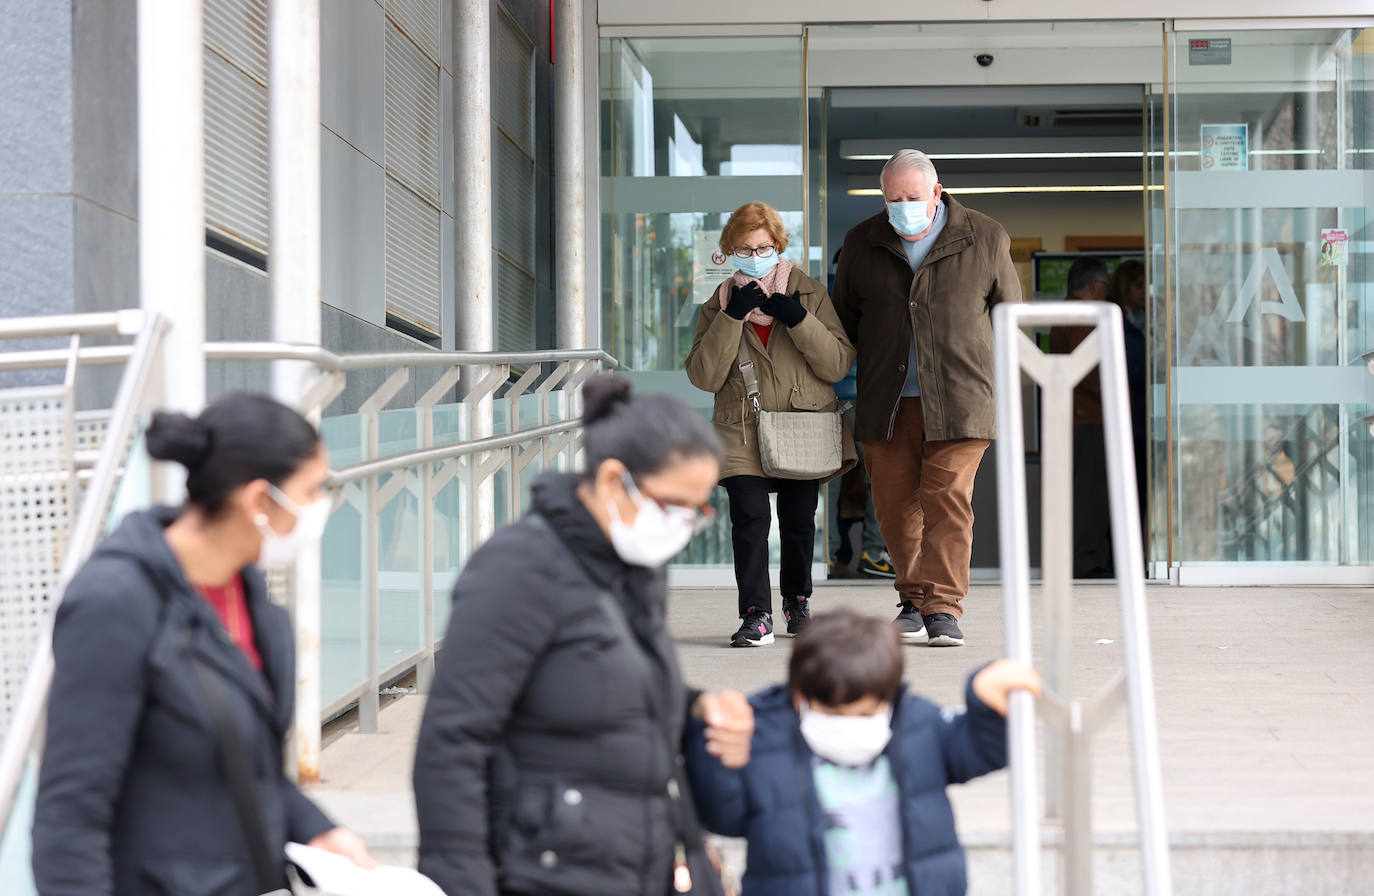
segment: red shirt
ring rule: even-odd
[[[751,324],[762,343],[766,348],[774,324],[763,325],[755,324]]]
[[[231,641],[241,649],[256,671],[262,672],[263,666],[261,657],[257,650],[251,617],[248,612],[242,575],[235,575],[225,585],[217,587],[196,586],[196,590],[209,603],[227,632]]]

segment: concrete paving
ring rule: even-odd
[[[1148,590],[1166,804],[1177,893],[1374,893],[1374,703],[1374,589],[1183,589],[1158,586]],[[409,793],[410,755],[424,700],[407,696],[384,710],[379,735],[344,734],[324,751],[318,798],[387,855],[406,856],[415,844],[413,805]],[[728,589],[683,589],[670,596],[670,622],[687,680],[696,687],[753,690],[784,677],[789,639],[764,648],[733,650],[724,646],[734,626],[734,594]],[[1096,739],[1093,772],[1099,892],[1137,892],[1134,807],[1127,723],[1123,711]],[[906,677],[912,688],[942,703],[960,703],[969,671],[1004,652],[1000,589],[976,585],[965,604],[965,648],[908,647]],[[1006,893],[1009,829],[1007,775],[1000,773],[952,790],[962,839],[970,848],[972,893]],[[1076,660],[1075,697],[1090,697],[1120,667],[1122,653],[1115,590],[1108,584],[1078,587],[1071,640]],[[885,617],[896,613],[894,592],[886,585],[825,584],[814,595],[815,612],[842,605]]]

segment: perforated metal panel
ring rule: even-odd
[[[440,200],[439,161],[439,131],[440,125],[438,71],[437,65],[423,54],[393,23],[387,22],[385,42],[386,81],[385,86],[385,166],[387,171],[437,207]]]
[[[440,334],[440,213],[436,208],[422,200],[406,186],[388,175],[385,184],[385,294],[388,313],[431,333]]]
[[[385,8],[387,16],[428,56],[437,63],[439,59],[440,10],[437,0],[386,0]]]
[[[7,728],[55,589],[74,509],[76,488],[72,454],[73,444],[72,401],[65,386],[0,391],[0,732]]]
[[[205,209],[207,229],[266,255],[268,248],[268,109],[267,0],[205,0]]]

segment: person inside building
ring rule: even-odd
[[[55,663],[33,829],[33,872],[41,896],[140,896],[151,893],[253,896],[286,886],[285,844],[293,840],[347,856],[366,868],[374,865],[359,837],[334,825],[283,773],[283,741],[292,718],[295,689],[295,648],[287,612],[269,602],[262,568],[291,564],[302,545],[321,537],[332,503],[323,490],[329,468],[319,434],[301,414],[263,395],[232,394],[216,401],[195,418],[165,412],[155,415],[144,437],[151,457],[185,466],[187,501],[181,509],[159,508],[133,513],[100,545],[71,582],[57,610],[52,644]],[[251,792],[253,819],[240,814],[243,792]]]
[[[690,864],[701,839],[684,780],[677,774],[682,734],[689,712],[705,723],[711,751],[731,768],[747,762],[753,714],[739,693],[695,695],[684,688],[674,645],[666,627],[666,563],[712,520],[708,502],[718,474],[722,447],[708,422],[686,405],[666,395],[631,395],[628,380],[603,374],[583,386],[584,470],[575,473],[545,472],[532,487],[532,508],[521,520],[498,532],[474,553],[454,587],[451,615],[417,742],[413,778],[420,837],[419,868],[450,896],[668,894],[675,874],[700,872]]]
[[[1073,396],[1073,574],[1075,578],[1110,578],[1114,576],[1101,387],[1099,369],[1095,367],[1075,389]],[[1074,261],[1067,275],[1066,298],[1071,301],[1106,301],[1110,279],[1106,263],[1098,256],[1082,256]],[[1064,354],[1072,352],[1094,331],[1093,326],[1064,326],[1051,329],[1051,353]]]
[[[1148,546],[1148,411],[1147,400],[1148,378],[1148,351],[1145,265],[1137,259],[1126,259],[1114,270],[1107,298],[1122,307],[1123,335],[1131,410],[1137,491],[1142,535]]]
[[[776,494],[781,549],[779,584],[788,633],[797,634],[809,620],[817,502],[822,479],[786,479],[766,476],[760,459],[754,406],[748,399],[744,363],[751,360],[758,387],[757,406],[764,411],[833,412],[839,406],[833,385],[844,377],[854,359],[854,350],[840,324],[825,287],[781,256],[789,242],[779,214],[764,202],[747,202],[732,214],[722,231],[718,245],[737,269],[701,307],[694,340],[685,362],[688,379],[698,388],[715,395],[712,422],[726,449],[720,480],[728,495],[740,624],[729,641],[733,647],[760,647],[774,642],[773,604],[769,574],[770,493]],[[851,436],[845,431],[843,465],[827,478],[838,477],[857,462]]]
[[[890,157],[879,176],[886,208],[853,228],[845,236],[835,283],[835,308],[857,350],[858,368],[855,438],[862,444],[880,529],[895,568],[900,610],[896,622],[906,642],[925,640],[932,646],[961,646],[965,640],[959,624],[969,586],[973,531],[972,497],[977,470],[996,429],[991,308],[1001,301],[1021,301],[1020,279],[1011,259],[1008,233],[996,221],[959,203],[941,187],[934,164],[920,151],[905,148]]]

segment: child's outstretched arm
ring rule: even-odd
[[[688,719],[683,735],[683,754],[694,803],[700,822],[710,831],[727,836],[744,836],[747,815],[747,805],[743,774],[748,758],[748,742],[753,730],[752,709],[738,693],[726,692],[719,696],[726,698],[724,706],[708,700],[698,701]],[[730,720],[746,710],[748,714],[748,729],[743,750],[721,731],[731,729]]]
[[[961,783],[1004,767],[1007,761],[1006,722],[1010,691],[1024,689],[1038,696],[1040,692],[1040,678],[1033,668],[1018,661],[1003,659],[984,666],[970,677],[966,690],[966,711],[960,712],[945,710],[942,716],[943,725],[942,740],[946,768],[950,783]]]

